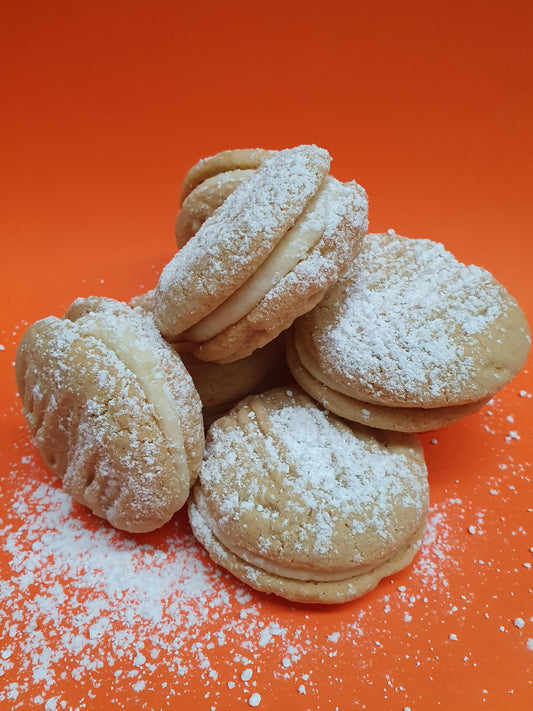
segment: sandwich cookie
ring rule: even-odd
[[[16,355],[16,378],[27,422],[45,463],[61,478],[66,492],[117,528],[132,532],[150,531],[164,524],[185,503],[200,466],[204,445],[201,403],[190,377],[179,357],[163,339],[151,321],[121,302],[92,297],[75,301],[64,318],[48,317],[33,324],[23,336]]]
[[[365,237],[362,250],[349,273],[338,282],[315,309],[298,320],[288,341],[288,364],[297,382],[326,408],[345,418],[374,427],[404,431],[426,431],[449,424],[477,410],[516,375],[525,363],[530,347],[529,329],[524,314],[513,297],[485,269],[460,263],[440,244],[428,240],[404,238],[391,232],[386,234],[370,234]]]
[[[229,414],[215,421],[208,432],[205,455],[198,481],[193,488],[188,507],[192,530],[214,561],[254,588],[297,602],[336,603],[355,599],[375,587],[382,578],[392,574],[409,564],[421,544],[428,505],[427,473],[422,450],[416,435],[377,431],[344,421],[320,407],[299,389],[278,388],[244,399]]]
[[[244,180],[251,176],[254,170],[273,152],[261,149],[238,149],[224,151],[213,156],[202,159],[189,170],[183,181],[180,196],[180,204],[181,208],[176,220],[175,233],[178,247],[183,246],[205,221]]]
[[[189,342],[192,354],[201,360],[225,363],[241,359],[272,340],[298,316],[310,310],[346,270],[356,255],[367,226],[367,199],[364,190],[354,182],[342,183],[328,175],[330,157],[326,151],[315,146],[300,146],[274,153],[265,159],[249,178],[242,183],[203,224],[163,270],[155,291],[154,320],[163,335],[170,342]]]

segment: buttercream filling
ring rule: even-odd
[[[266,296],[270,289],[291,271],[321,239],[325,229],[331,203],[342,197],[343,184],[331,176],[327,176],[314,197],[310,200],[302,214],[291,229],[286,233],[267,258],[247,281],[216,309],[186,331],[182,336],[191,341],[200,343],[209,340],[244,317]]]

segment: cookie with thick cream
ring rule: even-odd
[[[525,363],[530,347],[529,326],[517,302],[491,274],[476,266],[462,264],[440,244],[427,240],[402,237],[391,232],[384,234],[370,234],[365,237],[362,250],[349,273],[338,282],[315,309],[298,320],[288,341],[288,363],[295,378],[304,389],[324,406],[342,417],[374,427],[404,431],[424,431],[447,425],[477,410],[516,375]]]
[[[223,151],[215,155],[202,159],[189,170],[183,181],[180,194],[180,210],[177,217],[175,228],[176,239],[178,247],[183,246],[198,230],[205,221],[244,180],[251,176],[254,171],[272,152],[264,149],[240,149]]]
[[[241,359],[272,340],[298,317],[318,303],[326,291],[348,268],[358,251],[367,226],[367,199],[364,190],[354,182],[343,183],[328,175],[331,156],[323,149],[306,145],[271,153],[223,202],[178,252],[163,270],[155,291],[154,320],[167,341],[190,343],[191,352],[199,359],[224,363]]]
[[[164,524],[185,503],[200,466],[204,445],[201,403],[190,376],[175,352],[162,338],[151,320],[120,302],[92,297],[75,301],[64,318],[48,317],[33,324],[23,336],[16,355],[16,377],[26,420],[44,461],[61,478],[65,491],[117,528],[132,532],[150,531]]]
[[[345,421],[323,409],[297,387],[291,390],[279,388],[243,400],[227,415],[215,421],[208,432],[204,462],[187,507],[192,529],[213,560],[253,588],[299,602],[336,603],[355,599],[375,587],[381,579],[396,572],[409,564],[419,547],[424,532],[428,501],[427,471],[417,435],[377,431]]]

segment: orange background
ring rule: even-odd
[[[17,342],[28,323],[50,314],[61,315],[74,297],[95,294],[126,300],[154,284],[174,249],[173,229],[181,178],[199,158],[227,148],[258,146],[275,149],[313,141],[333,155],[332,172],[339,179],[356,179],[369,193],[371,231],[393,228],[400,234],[442,241],[460,260],[486,267],[511,291],[533,324],[532,268],[533,4],[527,1],[400,2],[221,2],[4,0],[0,6],[1,148],[1,275],[0,390],[2,578],[5,584],[15,575],[7,541],[24,522],[24,513],[12,503],[41,482],[58,486],[35,454],[16,399],[12,364]],[[202,562],[225,603],[220,608],[230,622],[225,642],[211,645],[224,621],[208,613],[189,634],[203,646],[206,663],[185,642],[175,653],[189,670],[172,674],[172,627],[131,628],[132,650],[156,633],[168,639],[150,668],[140,668],[133,653],[123,655],[120,676],[106,661],[113,627],[89,653],[104,661],[99,669],[75,679],[76,655],[54,661],[57,673],[49,682],[34,679],[23,624],[14,618],[9,589],[4,585],[0,615],[1,655],[0,709],[14,708],[247,708],[251,693],[261,693],[259,708],[292,709],[527,709],[533,704],[533,498],[531,484],[533,380],[530,360],[525,370],[479,414],[422,439],[427,454],[432,500],[427,540],[413,565],[356,602],[326,609],[293,605],[249,591],[256,627],[236,624],[243,610],[238,583],[217,571],[188,538],[189,532],[183,512],[164,531],[140,541],[163,547],[169,535],[189,541],[191,558]],[[89,532],[102,525],[79,507],[74,514]],[[262,645],[259,631],[274,622],[285,630]],[[56,645],[58,629],[44,625],[45,643]],[[69,599],[62,607],[62,634],[68,629]],[[37,583],[28,587],[28,600],[42,593]],[[250,681],[240,677],[247,665],[254,668]],[[75,593],[91,598],[91,588]]]

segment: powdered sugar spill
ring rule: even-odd
[[[0,414],[14,459],[4,460],[0,523],[3,578],[0,582],[0,709],[42,708],[52,710],[97,708],[102,695],[116,707],[177,708],[188,694],[195,694],[195,708],[214,710],[248,708],[250,698],[259,699],[259,708],[272,708],[272,698],[283,699],[296,710],[342,707],[340,693],[357,694],[357,690],[374,689],[390,708],[426,708],[429,677],[440,683],[442,668],[452,668],[459,678],[480,681],[479,697],[502,698],[502,682],[488,675],[495,648],[504,660],[520,658],[529,670],[533,662],[530,612],[524,601],[524,590],[531,589],[531,506],[525,494],[531,484],[531,464],[524,456],[531,438],[521,415],[530,400],[516,392],[512,411],[497,397],[486,411],[452,430],[443,429],[433,447],[430,434],[424,438],[429,457],[447,448],[450,464],[455,461],[450,443],[463,433],[483,432],[483,441],[460,461],[472,463],[458,471],[429,470],[435,494],[421,551],[407,570],[383,581],[374,592],[355,602],[325,611],[279,603],[246,588],[215,567],[193,539],[183,515],[178,515],[160,534],[135,537],[114,530],[75,505],[41,464],[21,424],[13,424],[20,405],[11,403]],[[531,690],[529,673],[521,683],[509,667],[514,699],[523,700]],[[505,442],[510,416],[521,439]],[[498,436],[486,435],[482,425],[489,419]],[[478,476],[478,462],[490,454],[482,476]]]

